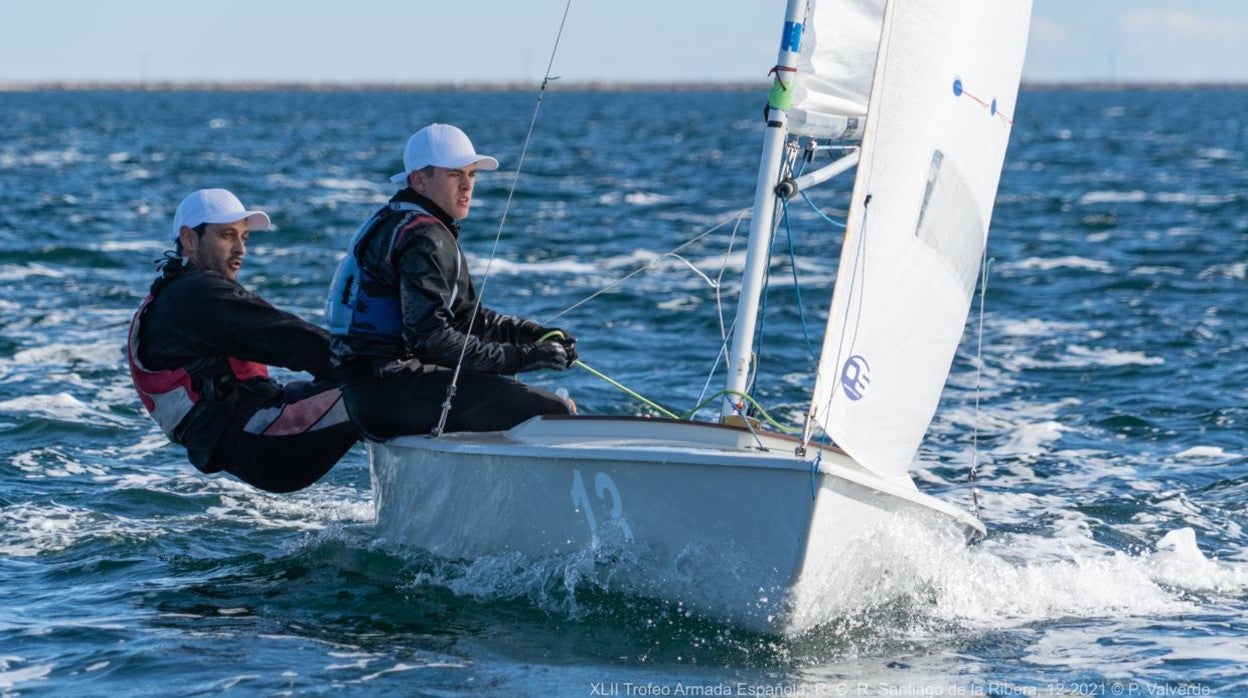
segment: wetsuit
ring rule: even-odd
[[[568,404],[552,393],[523,384],[507,376],[530,367],[534,343],[548,331],[539,324],[479,307],[472,329],[467,326],[478,298],[458,238],[460,226],[432,201],[408,187],[398,193],[358,232],[330,291],[329,312],[334,360],[343,379],[347,410],[365,437],[380,441],[400,435],[429,433],[436,425],[454,367],[463,350],[463,364],[445,431],[503,431],[535,415],[569,414]]]
[[[260,489],[287,493],[311,485],[328,471],[359,438],[347,415],[331,363],[327,331],[273,306],[217,272],[201,270],[179,258],[167,261],[132,323],[128,351],[134,384],[145,406],[172,441],[185,447],[190,461],[205,474],[224,470]],[[267,365],[309,372],[316,380],[280,384],[267,376]]]

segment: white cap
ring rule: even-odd
[[[196,190],[184,198],[177,208],[169,240],[176,241],[183,226],[193,228],[203,223],[218,224],[227,224],[246,219],[248,231],[268,228],[271,224],[269,216],[264,212],[247,210],[236,196],[227,190],[218,188]]]
[[[499,167],[496,158],[477,154],[467,135],[459,128],[446,124],[433,123],[419,130],[408,139],[404,152],[404,163],[405,171],[394,175],[389,179],[395,183],[404,183],[411,172],[429,166],[434,166],[451,169],[459,169],[475,163],[481,170],[494,170]]]

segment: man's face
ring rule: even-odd
[[[219,272],[231,280],[235,280],[246,252],[246,243],[249,233],[245,218],[234,223],[224,224],[207,224],[202,236],[196,234],[194,230],[183,226],[180,235],[184,254],[200,269]]]
[[[422,171],[416,171],[411,176],[412,187],[435,203],[445,212],[455,220],[460,220],[468,217],[477,167],[473,164],[460,169],[433,168],[432,174],[427,175]]]

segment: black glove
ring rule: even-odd
[[[551,328],[550,331],[561,333],[555,336],[551,339],[560,343],[564,348],[568,356],[568,367],[571,367],[578,359],[578,355],[576,348],[577,339],[569,331],[558,328]]]
[[[519,324],[512,343],[518,345],[537,342],[549,329],[532,320],[520,320]]]
[[[568,355],[567,366],[570,367],[578,360],[578,354],[575,345],[578,339],[565,329],[554,327],[539,327],[533,337],[532,341],[536,342],[541,341],[557,342],[563,346]]]
[[[562,344],[554,341],[546,341],[539,344],[530,344],[520,347],[521,355],[521,363],[519,371],[523,372],[541,369],[548,369],[561,370],[565,369],[570,365],[568,352]]]

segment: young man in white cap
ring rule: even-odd
[[[224,470],[262,490],[288,493],[312,484],[328,471],[359,438],[347,415],[332,367],[327,331],[273,306],[245,289],[235,280],[244,259],[249,232],[270,227],[268,214],[247,210],[233,194],[223,189],[202,189],[187,196],[178,207],[168,239],[175,244],[176,254],[162,261],[161,272],[131,322],[127,351],[133,382],[142,403],[170,440],[185,447],[190,461],[205,474]],[[268,377],[268,364],[311,373],[315,380],[279,384]]]
[[[466,134],[455,126],[432,123],[409,138],[404,153],[404,170],[390,179],[404,187],[357,231],[331,285],[327,306],[335,362],[343,379],[347,409],[364,436],[376,440],[431,432],[437,424],[454,369],[462,354],[462,366],[445,431],[490,431],[507,429],[535,415],[567,415],[570,408],[560,397],[509,378],[509,374],[546,368],[562,370],[576,360],[575,339],[567,332],[479,307],[469,328],[478,297],[459,243],[459,221],[469,214],[476,171],[497,169],[495,158],[478,154]]]

